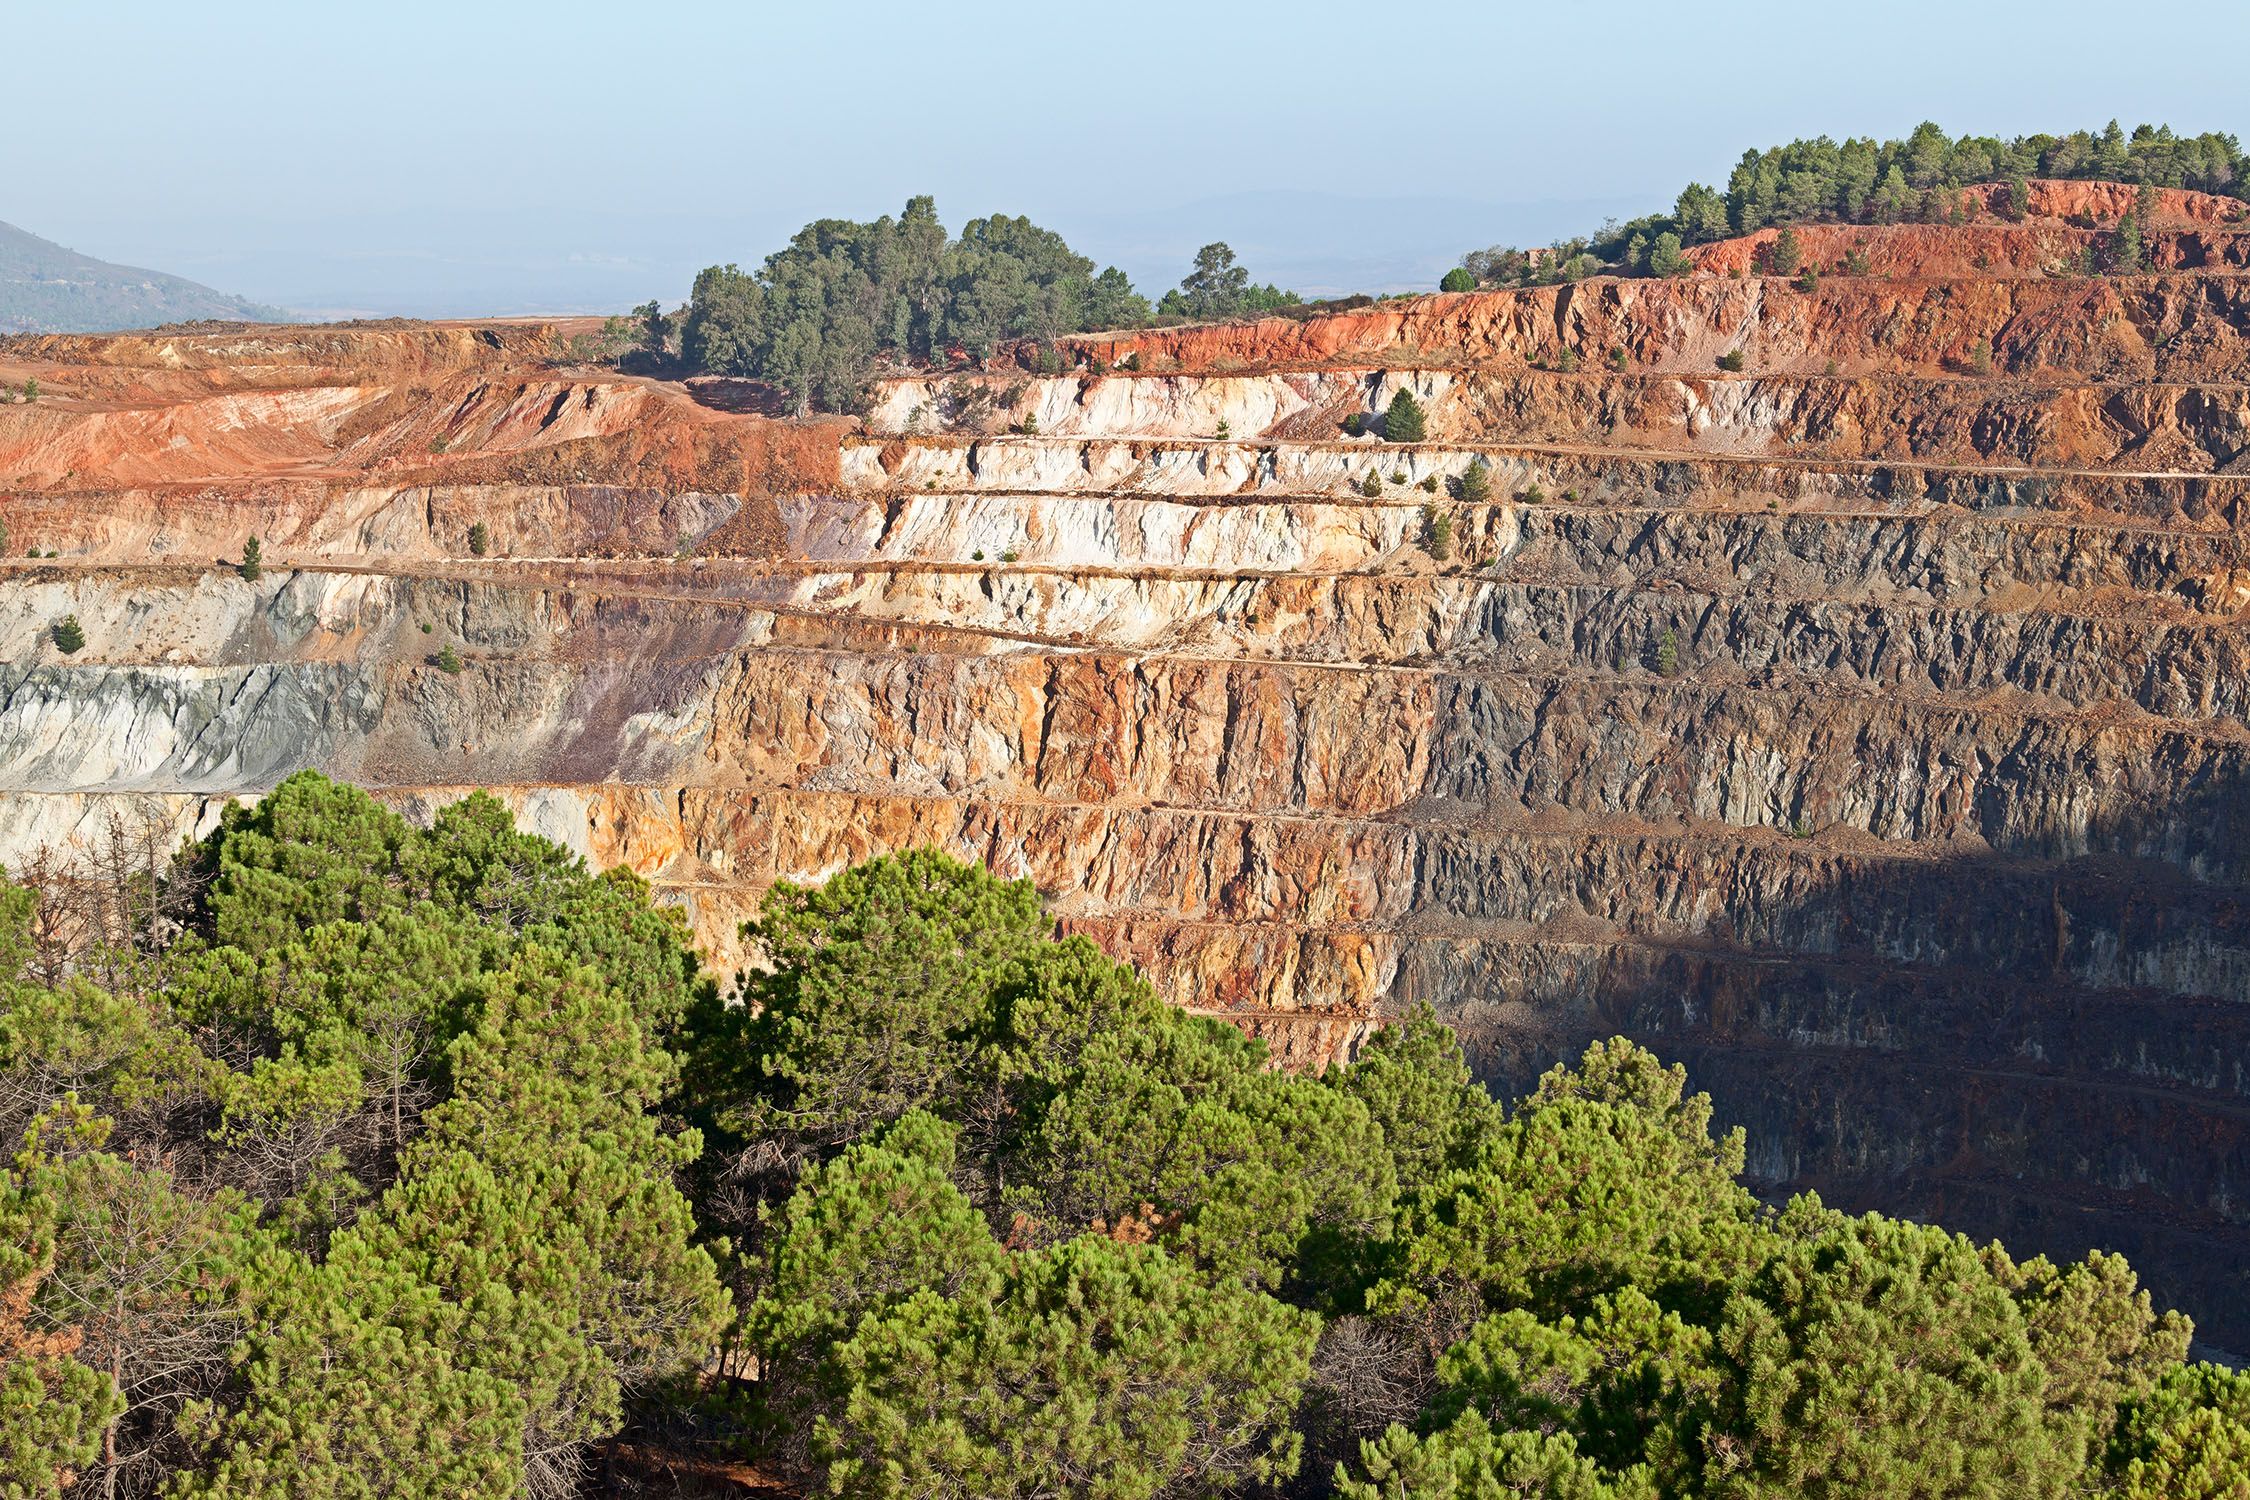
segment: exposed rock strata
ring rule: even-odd
[[[2250,727],[2250,545],[2243,538],[2250,301],[2238,227],[2192,194],[2160,205],[2157,273],[2107,279],[2042,274],[2132,194],[2040,184],[2031,224],[1809,233],[1818,255],[1866,240],[1875,275],[1793,283],[1725,274],[1755,246],[1711,247],[1706,276],[1416,300],[1340,316],[1087,340],[1072,357],[1142,357],[1140,371],[992,371],[886,384],[861,429],[732,415],[733,397],[552,366],[544,331],[393,326],[0,345],[0,379],[36,374],[48,398],[0,414],[0,855],[92,838],[121,799],[192,830],[305,763],[362,780],[418,815],[475,785],[495,785],[529,826],[654,879],[723,958],[761,889],[891,847],[932,842],[1036,880],[1066,924],[1137,960],[1178,1003],[1232,1016],[1312,1064],[1424,998],[1460,1025],[1486,1075],[1512,1088],[1592,1034],[1624,1029],[1685,1060],[1752,1137],[1759,1176],[2060,1251],[2116,1244],[2225,1345],[2250,1341]],[[1431,442],[1405,450],[1342,432],[1405,386],[1429,405]],[[254,585],[220,567],[261,536],[267,571]],[[1481,460],[1493,493],[1474,505],[1448,492]],[[88,644],[65,659],[46,630],[69,612]]]

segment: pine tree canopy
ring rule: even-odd
[[[414,825],[359,790],[304,773],[103,897],[136,914],[112,948],[57,946],[52,904],[84,890],[0,888],[0,1495],[564,1500],[657,1448],[749,1462],[805,1495],[951,1497],[1338,1495],[1364,1500],[2106,1497],[2238,1500],[2250,1487],[2250,1377],[2186,1360],[2190,1330],[2111,1255],[2020,1261],[1935,1227],[1756,1198],[1741,1183],[1747,1142],[1678,1069],[1623,1038],[1596,1044],[1509,1106],[1474,1080],[1458,1038],[1427,1009],[1397,1019],[1325,1072],[1286,1071],[1239,1029],[1176,1007],[1085,937],[1060,937],[1032,887],[928,849],[880,856],[815,885],[775,884],[743,933],[754,961],[728,985],[705,972],[681,918],[629,873],[596,874],[477,793]]]

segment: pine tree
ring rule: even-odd
[[[1449,293],[1461,293],[1475,290],[1477,283],[1473,274],[1463,267],[1453,267],[1446,272],[1440,283],[1439,291]]]
[[[33,1326],[33,1305],[54,1264],[56,1203],[30,1191],[28,1183],[0,1180],[0,1493],[30,1500],[57,1500],[100,1456],[102,1435],[122,1413],[124,1404],[112,1380],[75,1359],[83,1337],[73,1325],[50,1331]]]
[[[2048,1405],[2049,1374],[2032,1352],[2023,1311],[1992,1275],[1969,1240],[1938,1229],[1870,1216],[1806,1240],[1784,1244],[1729,1302],[1715,1332],[1724,1396],[1717,1417],[1723,1431],[1772,1436],[1749,1444],[1733,1492],[1751,1495],[1913,1496],[1947,1492],[1967,1473],[1996,1494],[2057,1497],[2067,1492],[2084,1462],[2072,1414]]]
[[[84,647],[86,640],[85,633],[74,613],[64,616],[51,627],[51,637],[57,649],[67,655],[74,654]]]
[[[1770,268],[1773,274],[1788,276],[1795,274],[1799,270],[1802,259],[1802,253],[1798,234],[1794,225],[1784,225],[1770,245]]]
[[[1658,234],[1651,247],[1648,256],[1648,267],[1651,274],[1660,277],[1671,277],[1685,274],[1692,266],[1684,253],[1680,234],[1669,230]]]
[[[2115,239],[2114,268],[2119,274],[2136,274],[2145,268],[2145,244],[2143,223],[2136,209],[2123,215]]]
[[[1395,394],[1386,411],[1383,436],[1388,443],[1418,443],[1424,441],[1426,428],[1426,413],[1410,391],[1402,386]]]
[[[924,1495],[1128,1497],[1166,1493],[1185,1480],[1200,1490],[1227,1488],[1230,1477],[1271,1483],[1295,1472],[1298,1447],[1288,1421],[1309,1371],[1318,1320],[1233,1282],[1204,1280],[1158,1249],[1088,1236],[1012,1259],[1001,1284],[986,1296],[944,1296],[925,1290],[864,1318],[835,1355],[845,1393],[838,1413],[820,1419],[814,1439],[830,1491],[884,1499]]]
[[[1441,562],[1449,560],[1452,554],[1452,539],[1453,523],[1450,514],[1434,506],[1424,506],[1425,529],[1431,556]]]
[[[479,521],[472,524],[468,531],[467,542],[472,556],[481,557],[485,556],[489,550],[490,540],[489,531],[486,523]]]
[[[1459,490],[1460,498],[1466,502],[1480,504],[1489,501],[1492,491],[1489,466],[1481,456],[1472,460],[1460,479]]]
[[[261,554],[262,550],[260,539],[254,535],[246,539],[238,569],[240,576],[246,581],[254,583],[262,576]]]

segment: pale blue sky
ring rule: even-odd
[[[301,307],[434,314],[617,308],[655,294],[676,302],[698,265],[756,261],[808,217],[893,213],[911,192],[932,191],[949,227],[988,211],[1026,212],[1155,292],[1178,278],[1197,243],[1227,237],[1256,275],[1320,291],[1421,284],[1475,244],[1542,239],[1619,214],[1661,208],[1688,177],[1720,181],[1741,149],[1805,134],[1902,134],[1920,119],[1996,134],[2163,119],[2186,131],[2250,129],[2250,9],[2227,2],[2186,13],[2080,0],[1819,6],[1721,1],[1571,5],[944,4],[435,3],[0,3],[7,122],[0,132],[0,218],[89,253],[185,274],[255,298]]]

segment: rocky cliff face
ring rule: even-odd
[[[2102,233],[2071,222],[1848,231],[1880,274],[1793,282],[1727,274],[1745,247],[1712,247],[1707,275],[1388,303],[1350,316],[1082,340],[1055,376],[1020,368],[886,383],[864,423],[786,424],[728,412],[729,396],[558,366],[540,330],[384,327],[0,345],[0,380],[37,374],[45,400],[0,408],[0,858],[90,838],[122,798],[190,827],[311,763],[417,809],[493,785],[541,832],[657,881],[723,958],[761,889],[907,843],[935,843],[1037,881],[1066,924],[1139,961],[1178,1003],[1235,1017],[1298,1062],[1330,1057],[1397,1009],[1426,999],[1462,1028],[1485,1075],[1511,1089],[1590,1036],[1624,1030],[1683,1060],[1752,1137],[1760,1177],[2061,1253],[2114,1245],[2226,1346],[2250,1341],[2249,548],[2242,533],[2250,284],[2223,212],[2186,196],[2164,202],[2156,273],[2121,279],[2045,275],[2026,245]],[[1395,449],[1342,428],[1407,387],[1429,407],[1429,442]],[[2098,216],[2131,203],[2076,185],[2045,209]],[[267,569],[254,585],[215,565],[256,534]],[[65,658],[46,631],[69,612],[88,644]],[[1489,496],[1454,494],[1481,462]]]

